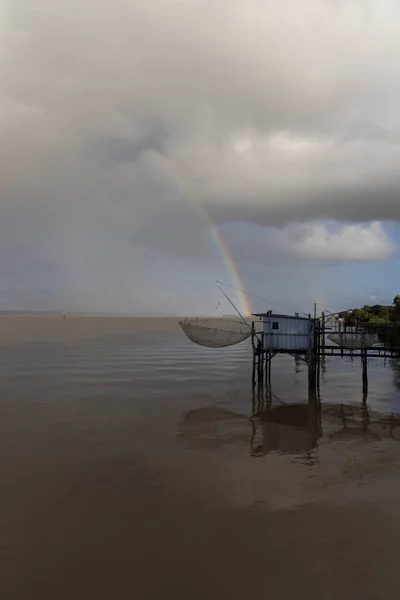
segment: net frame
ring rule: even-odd
[[[180,327],[186,335],[192,342],[204,347],[213,348],[219,348],[231,346],[241,343],[250,337],[251,333],[251,328],[249,324],[238,320],[218,319],[203,319],[199,318],[187,319],[179,322]]]
[[[328,339],[339,346],[346,349],[364,349],[372,347],[379,342],[379,338],[377,334],[343,333],[333,333],[328,335]]]

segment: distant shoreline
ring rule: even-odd
[[[237,315],[186,315],[148,315],[110,314],[98,313],[100,314],[87,313],[81,312],[83,313],[66,313],[66,320],[73,318],[90,318],[97,319],[101,318],[108,319],[112,318],[119,319],[159,319],[163,320],[168,319],[172,320],[193,319],[197,318],[202,319],[212,319],[231,318],[240,319]],[[22,317],[55,318],[63,318],[63,313],[55,312],[51,313],[37,312],[16,312],[0,311],[0,318],[5,317]]]

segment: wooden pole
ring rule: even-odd
[[[316,384],[319,385],[320,378],[321,360],[321,320],[318,320],[318,321],[315,326],[315,337],[316,359]]]
[[[308,379],[309,395],[313,394],[313,391],[315,387],[315,338],[314,333],[311,329],[312,326],[311,315],[309,315],[309,339],[308,362]]]
[[[271,380],[271,363],[272,357],[270,352],[269,354],[269,361],[268,376],[266,390],[266,398],[267,408],[271,408],[272,401]]]
[[[269,355],[269,363],[268,380],[268,385],[270,389],[271,383],[271,363],[272,357],[270,353]]]
[[[309,397],[313,397],[314,387],[315,389],[314,382],[314,362],[313,351],[311,350],[309,351],[308,368],[308,379]]]
[[[256,383],[255,379],[256,359],[255,342],[254,344],[255,333],[255,329],[254,320],[252,323],[251,339],[253,352],[252,378],[252,384],[253,388],[255,387]]]
[[[260,382],[262,382],[264,377],[264,331],[261,336],[261,341],[260,356],[259,361],[260,359],[260,372],[259,376]]]
[[[363,348],[361,351],[362,371],[363,393],[364,396],[366,397],[368,390],[368,372],[367,367],[368,363],[367,358],[367,349]]]
[[[369,423],[369,415],[367,403],[368,391],[368,375],[367,366],[368,362],[367,357],[367,349],[362,349],[361,352],[362,356],[361,361],[362,359],[362,373],[363,387],[362,402],[363,424],[364,429],[366,429]]]

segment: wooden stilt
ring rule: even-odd
[[[362,371],[363,393],[367,394],[368,388],[368,371],[367,367],[368,363],[367,356],[367,351],[366,349],[362,349],[361,353]]]
[[[253,389],[256,385],[255,375],[256,367],[256,360],[255,339],[255,325],[253,321],[252,323],[251,339],[252,345],[253,355],[252,376],[252,383]]]
[[[257,353],[258,357],[257,366],[257,374],[258,382],[260,383],[262,376],[262,342],[263,336],[260,337],[262,338],[258,341],[257,348]]]

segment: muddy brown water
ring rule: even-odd
[[[213,351],[190,344],[173,319],[122,319],[39,317],[0,317],[0,597],[5,600],[207,598],[226,599],[313,598],[398,598],[400,586],[399,552],[400,526],[400,369],[397,361],[370,360],[368,394],[362,393],[361,366],[357,360],[334,358],[325,360],[319,409],[308,404],[306,368],[289,357],[274,358],[270,404],[263,396],[251,396],[251,352],[248,344]]]

